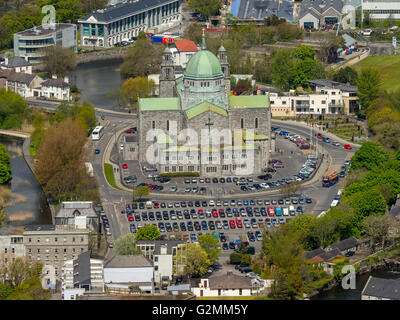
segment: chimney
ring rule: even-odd
[[[29,61],[28,60],[28,56],[26,55],[25,54],[24,58],[28,63]]]
[[[5,58],[5,63],[4,63],[6,67],[8,64],[8,60],[9,60],[7,56]]]
[[[64,82],[69,83],[69,77],[67,76],[64,77]]]
[[[52,79],[57,79],[57,75],[52,75]]]

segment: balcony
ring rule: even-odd
[[[344,104],[342,103],[329,103],[328,106],[330,108],[344,108]]]

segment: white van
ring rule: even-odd
[[[337,200],[333,200],[331,204],[331,207],[334,207],[338,205],[339,201]]]
[[[289,211],[290,215],[294,216],[296,212],[294,206],[292,205],[289,206]]]
[[[152,209],[153,205],[152,207],[152,201],[147,201],[146,204],[146,208],[148,209]]]
[[[286,207],[281,208],[283,209],[283,214],[284,216],[288,216],[289,214],[289,209]]]

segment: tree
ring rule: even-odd
[[[341,68],[334,74],[333,79],[335,81],[342,83],[348,83],[351,85],[356,85],[358,77],[358,74],[356,70],[348,66],[344,67],[346,68]]]
[[[161,62],[164,49],[163,45],[155,43],[147,37],[143,39],[139,39],[135,42],[134,46],[129,48],[126,56],[120,68],[120,73],[122,78],[126,79],[130,77],[134,78],[137,77],[144,77],[154,73],[158,73],[160,69]]]
[[[194,11],[198,12],[204,17],[208,18],[208,17],[217,15],[222,5],[222,0],[188,0],[188,4],[190,8]]]
[[[379,72],[377,69],[369,67],[370,68],[362,68],[359,74],[357,82],[358,90],[357,94],[359,98],[359,104],[363,110],[364,114],[372,102],[379,97],[380,88],[382,83]]]
[[[138,77],[134,78],[130,78],[123,83],[120,93],[119,99],[121,103],[127,105],[130,109],[136,110],[136,104],[139,98],[145,98],[150,97],[155,89],[155,84],[153,80],[150,80],[146,77]]]
[[[0,89],[0,127],[5,128],[11,129],[12,127],[17,128],[21,128],[21,120],[27,109],[27,104],[23,97],[16,93],[10,90],[8,90],[4,89]]]
[[[389,230],[390,224],[390,218],[388,214],[383,214],[385,215],[377,216],[370,216],[366,218],[363,222],[363,225],[364,231],[367,235],[371,237],[374,243],[376,243],[380,241],[382,246],[383,246],[386,238],[387,238]]]
[[[237,93],[239,95],[243,93],[248,91],[250,88],[249,81],[245,80],[238,80],[238,81],[235,87],[235,90]]]
[[[199,240],[200,245],[206,252],[209,259],[214,262],[217,261],[221,251],[220,244],[219,240],[211,234],[205,234],[198,237],[198,242]]]
[[[325,63],[330,63],[336,60],[337,58],[337,53],[338,49],[343,48],[345,44],[343,37],[341,36],[330,35],[328,34],[320,44],[320,49],[317,54],[317,58],[321,61]]]
[[[280,192],[283,196],[283,197],[287,198],[295,194],[301,189],[301,185],[300,184],[296,182],[293,182],[289,184],[285,184],[280,187]]]
[[[193,41],[197,44],[200,44],[202,39],[202,32],[203,26],[198,23],[195,22],[188,25],[184,32],[184,38],[186,38]]]
[[[273,85],[282,90],[287,91],[293,87],[293,80],[296,70],[296,62],[294,58],[293,51],[292,49],[282,49],[272,53],[272,57],[270,61],[270,71],[272,79]]]
[[[114,248],[116,255],[132,255],[137,254],[140,252],[139,251],[136,247],[136,239],[134,235],[130,233],[122,236],[115,241]],[[139,230],[142,229],[141,227]]]
[[[76,68],[77,64],[77,54],[73,51],[69,49],[65,48],[61,46],[48,46],[43,49],[44,56],[42,59],[44,65],[43,69],[50,74],[62,78],[66,76],[68,72]]]
[[[0,143],[0,184],[3,184],[8,182],[11,178],[11,171],[10,156],[6,148],[3,144]]]
[[[299,59],[303,60],[307,59],[311,59],[313,60],[315,56],[315,50],[313,47],[304,45],[298,45],[294,50],[294,56]]]
[[[388,154],[379,143],[369,142],[369,141],[364,143],[351,159],[351,164],[350,171],[356,170],[360,168],[366,168],[369,170],[379,167],[388,160],[389,155]]]
[[[175,257],[175,265],[185,264],[184,272],[190,276],[200,277],[204,275],[207,271],[208,267],[211,265],[212,261],[208,258],[207,253],[198,243],[187,243],[186,245],[178,248],[177,253]]]
[[[154,240],[159,239],[161,235],[156,225],[146,225],[138,229],[136,237],[137,240]]]
[[[139,198],[138,200],[140,201],[142,197],[150,195],[149,194],[149,190],[150,190],[148,186],[140,186],[142,187],[138,187],[133,190],[133,198]]]

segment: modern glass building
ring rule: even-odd
[[[55,24],[54,28],[49,28],[47,29],[43,26],[36,26],[30,29],[14,34],[14,56],[28,57],[28,61],[31,63],[39,63],[40,59],[43,55],[42,49],[45,47],[57,45],[77,52],[77,26],[74,24]]]
[[[181,20],[181,0],[136,0],[138,1],[117,4],[108,6],[104,9],[100,9],[89,14],[83,18],[78,20],[80,30],[81,46],[110,47],[123,40],[130,39],[137,36],[140,31],[148,32],[151,28],[157,32],[161,32],[171,27],[175,24],[179,24]]]

